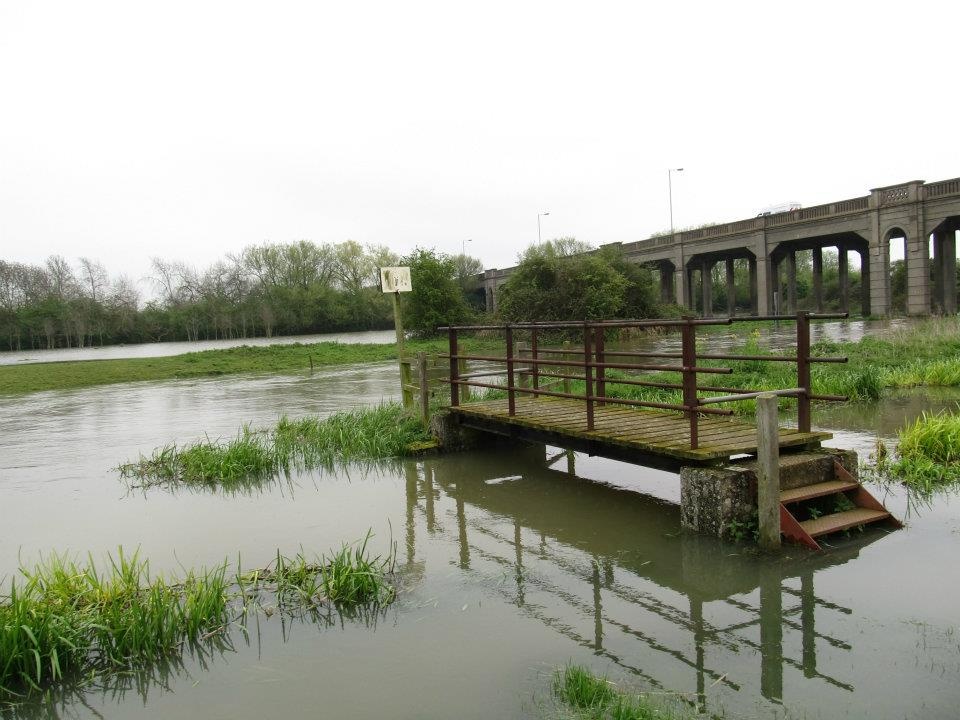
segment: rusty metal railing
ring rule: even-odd
[[[449,352],[443,356],[449,360],[449,377],[441,380],[450,384],[450,402],[453,407],[460,405],[460,389],[472,387],[507,391],[508,415],[516,416],[516,395],[544,396],[581,400],[585,403],[587,431],[594,430],[596,408],[609,403],[682,412],[689,420],[691,450],[698,447],[698,418],[702,415],[733,415],[733,410],[709,407],[715,404],[753,399],[763,391],[798,399],[797,424],[801,432],[811,431],[811,401],[847,401],[847,397],[814,393],[811,384],[811,364],[816,363],[844,363],[846,357],[814,357],[810,355],[810,320],[847,318],[847,313],[813,314],[803,311],[793,315],[734,318],[661,320],[628,320],[526,323],[441,327],[448,334]],[[696,327],[730,325],[736,321],[796,321],[796,355],[747,355],[731,353],[698,353],[696,349]],[[698,364],[705,360],[792,362],[797,364],[797,387],[768,391],[711,385],[698,385],[696,376],[732,374],[732,368]],[[680,330],[681,351],[606,350],[606,331],[630,328],[650,329],[661,328]],[[464,354],[459,347],[460,332],[495,331],[504,333],[505,355]],[[682,391],[681,403],[658,402],[611,396],[607,393],[607,385],[629,385]],[[582,332],[583,348],[551,348],[540,346],[543,334],[551,331]],[[681,382],[663,382],[632,377],[610,377],[607,370],[678,373]],[[541,387],[541,379],[585,382],[583,394]],[[467,360],[503,365],[504,369],[463,372]],[[522,355],[517,353],[517,334],[529,334],[529,343]],[[679,360],[679,363],[647,362],[626,362],[630,357],[658,360]],[[699,392],[727,393],[718,397],[700,397]],[[486,380],[505,375],[505,385]],[[518,376],[525,376],[529,380],[522,385],[517,383]]]

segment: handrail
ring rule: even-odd
[[[846,318],[848,313],[810,313],[802,311],[794,315],[773,315],[745,318],[582,321],[509,323],[496,325],[445,326],[449,341],[449,352],[439,356],[449,360],[450,374],[446,381],[451,387],[451,407],[460,404],[460,388],[475,387],[506,390],[509,417],[516,415],[516,394],[574,399],[585,401],[587,431],[594,431],[594,408],[610,403],[680,411],[689,419],[691,449],[698,448],[698,416],[703,415],[730,415],[734,411],[705,406],[754,399],[765,391],[696,384],[698,374],[731,374],[732,368],[697,365],[702,360],[791,362],[797,364],[797,387],[771,391],[777,396],[797,398],[799,431],[810,432],[810,401],[845,401],[847,397],[812,393],[810,368],[813,363],[845,363],[846,357],[816,357],[810,355],[810,320]],[[744,355],[732,353],[697,353],[696,348],[696,327],[704,325],[729,325],[733,322],[746,320],[796,321],[796,355]],[[605,351],[605,330],[638,327],[659,327],[680,328],[682,349],[678,352],[651,352],[624,350]],[[505,333],[506,355],[471,354],[459,352],[458,332],[496,329]],[[608,383],[682,390],[682,403],[659,402],[612,397],[605,391]],[[541,348],[538,343],[541,330],[582,330],[583,340],[581,348]],[[668,383],[607,376],[608,369],[677,373],[681,375],[680,383]],[[468,360],[506,365],[505,370],[461,373]],[[679,364],[606,361],[608,356],[614,358],[650,358],[680,360]],[[564,380],[565,392],[540,388],[540,379]],[[586,386],[582,395],[568,392],[567,380],[583,380]],[[530,347],[517,348],[515,332],[530,332]],[[507,376],[505,385],[476,379],[503,375]],[[719,392],[728,394],[700,398],[698,392]],[[582,375],[562,371],[566,368],[582,370]],[[517,376],[529,386],[517,386]],[[562,359],[546,357],[560,354]]]

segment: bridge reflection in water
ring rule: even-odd
[[[760,672],[760,694],[777,704],[782,702],[784,666],[850,693],[854,688],[841,669],[820,668],[817,649],[830,648],[830,654],[852,650],[848,641],[817,629],[817,625],[836,626],[830,616],[851,615],[853,610],[817,597],[813,581],[815,572],[853,560],[864,545],[881,536],[875,533],[824,554],[797,550],[790,556],[762,557],[713,539],[679,534],[679,507],[638,492],[576,477],[575,454],[535,445],[510,447],[506,452],[465,453],[406,463],[406,572],[415,575],[424,570],[417,548],[417,527],[425,527],[433,546],[449,545],[452,564],[478,577],[483,590],[517,606],[520,612],[641,679],[649,690],[689,691],[689,699],[704,707],[708,690],[717,685],[735,692],[755,684],[756,664]]]

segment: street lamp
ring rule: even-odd
[[[548,216],[551,214],[548,212],[542,212],[544,213],[539,213],[537,217],[538,221],[538,244],[542,243],[541,232],[541,225],[540,218],[544,216]]]
[[[682,172],[683,168],[668,169],[668,189],[669,195],[670,217],[670,226],[671,238],[674,233],[673,217],[672,202],[672,172]]]
[[[464,240],[462,238],[461,243],[461,256],[465,256],[465,242],[472,242],[472,239],[468,239]]]

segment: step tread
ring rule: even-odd
[[[823,516],[819,518],[801,522],[800,525],[811,537],[815,537],[847,529],[858,525],[877,521],[891,517],[890,512],[861,508],[855,508],[842,512]]]
[[[859,483],[840,480],[831,480],[781,491],[780,498],[780,503],[791,503],[814,498],[833,494],[857,488]]]

